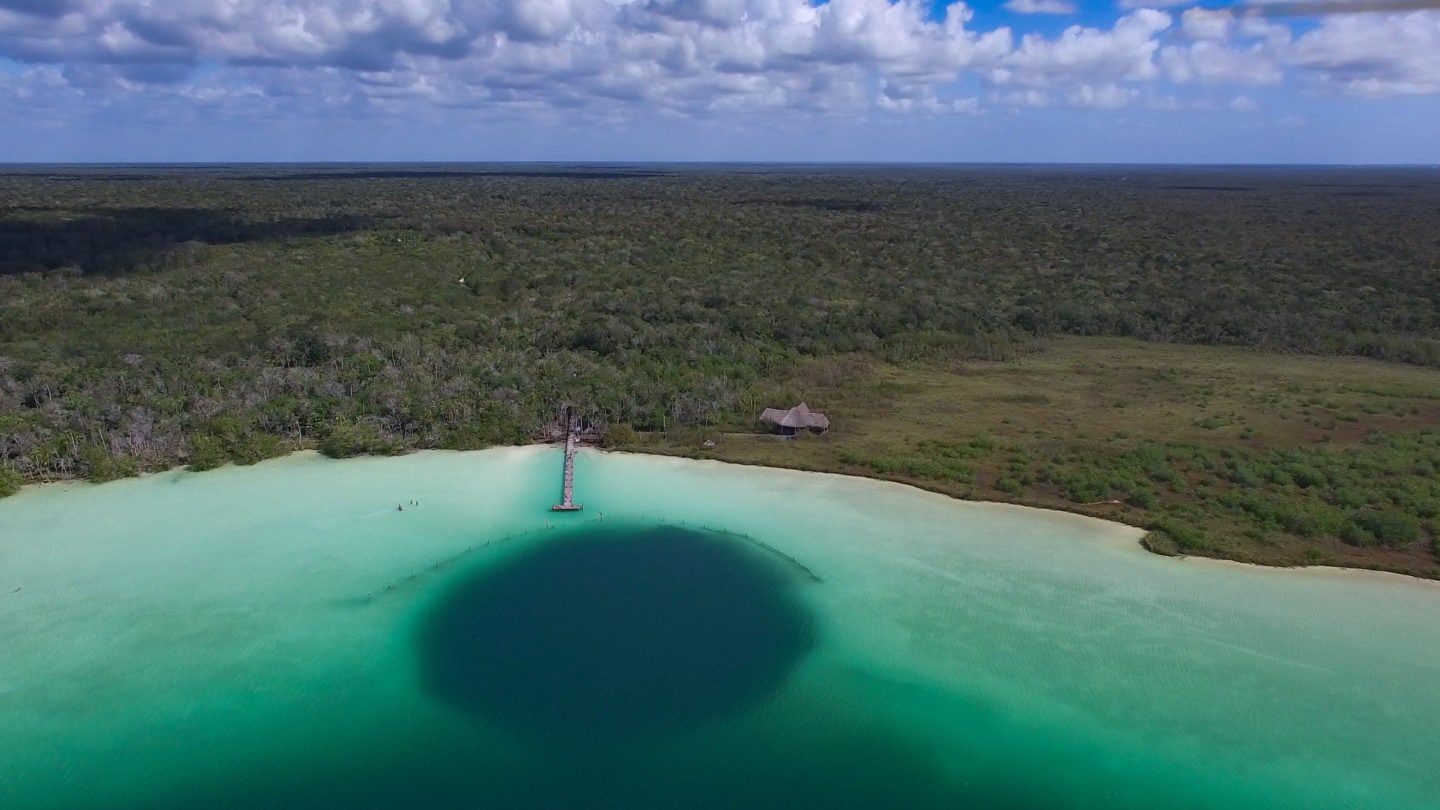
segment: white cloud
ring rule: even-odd
[[[1110,31],[1078,26],[1067,28],[1057,39],[1051,40],[1035,35],[1026,35],[1017,48],[1003,59],[1001,65],[990,74],[997,83],[1042,87],[1125,81],[1147,81],[1158,74],[1153,58],[1159,46],[1156,35],[1170,27],[1172,20],[1168,14],[1150,9],[1143,9],[1119,19]]]
[[[1371,97],[1398,95],[1440,93],[1440,12],[1422,11],[1405,14],[1342,15],[1324,18],[1320,26],[1296,39],[1287,57],[1288,62],[1317,84],[1351,95]]]
[[[848,106],[870,96],[863,89],[867,75],[931,87],[955,81],[961,71],[994,65],[1012,49],[1008,28],[979,35],[965,28],[973,13],[962,2],[949,6],[938,21],[924,0],[836,0],[816,7],[805,0],[640,0],[622,5],[603,0],[137,0],[92,0],[50,17],[0,11],[0,55],[20,60],[118,65],[139,64],[254,66],[336,68],[353,71],[354,94],[392,102],[407,95],[440,103],[536,103],[568,108],[592,102],[607,105],[632,103],[685,112],[775,106],[822,110]]]
[[[976,114],[982,111],[980,99],[971,97],[952,99],[941,99],[927,92],[915,96],[891,93],[891,88],[887,87],[875,99],[876,106],[883,110],[908,113],[919,112],[934,114]]]
[[[1193,4],[1193,0],[1119,0],[1116,4],[1119,8],[1127,10],[1150,9],[1158,9]]]
[[[1017,90],[999,94],[994,98],[997,102],[1005,106],[1014,107],[1020,107],[1041,108],[1051,106],[1052,102],[1050,95],[1043,91],[1036,89],[1029,89],[1025,90]]]
[[[1025,14],[1069,15],[1077,13],[1078,7],[1070,0],[1008,0],[1004,4],[1004,8],[1014,13]]]
[[[511,40],[527,42],[553,42],[575,32],[580,26],[584,17],[590,16],[594,9],[586,7],[586,0],[513,0],[502,7],[495,19],[497,27]]]
[[[1099,109],[1115,109],[1129,105],[1138,95],[1136,90],[1113,83],[1098,85],[1083,84],[1066,95],[1066,102],[1072,106]]]
[[[1250,16],[1245,16],[1237,19],[1233,32],[1238,37],[1263,40],[1273,47],[1285,47],[1292,41],[1292,33],[1290,28],[1283,24],[1260,17]]]
[[[1170,46],[1163,49],[1160,56],[1160,62],[1170,80],[1181,83],[1192,82],[1260,85],[1278,83],[1284,78],[1275,51],[1263,43],[1257,43],[1247,47],[1235,48],[1214,41],[1199,41],[1186,46]]]
[[[1253,99],[1242,94],[1232,98],[1227,105],[1232,111],[1245,113],[1258,110],[1260,105]]]
[[[820,115],[874,112],[938,114],[978,109],[980,99],[1006,107],[1071,105],[1109,109],[1125,105],[1184,106],[1203,84],[1250,85],[1283,83],[1287,70],[1317,87],[1355,95],[1440,92],[1440,13],[1332,16],[1298,39],[1281,22],[1192,7],[1176,15],[1141,7],[1106,28],[1071,26],[1057,36],[971,29],[975,13],[959,1],[937,12],[924,0],[629,0],[0,0],[0,56],[27,66],[55,65],[69,92],[101,103],[127,98],[153,105],[205,105],[208,111],[287,110],[362,117],[368,108],[400,119],[426,108],[619,119],[633,112],[692,117],[784,110]],[[1009,0],[1006,7],[1019,13],[1073,13],[1074,0]],[[28,67],[4,80],[12,105],[22,91],[39,94],[43,76]]]
[[[73,94],[74,90],[59,68],[52,66],[41,66],[27,69],[15,75],[0,73],[0,99],[28,102],[54,102],[60,100],[65,94]]]
[[[1228,9],[1211,9],[1198,7],[1187,9],[1181,13],[1181,30],[1184,36],[1193,40],[1222,41],[1229,38],[1235,26],[1235,18]]]

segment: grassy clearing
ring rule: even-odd
[[[782,441],[749,433],[749,424],[650,435],[636,440],[645,450],[693,454],[736,462],[858,474],[901,481],[965,498],[1007,501],[1084,513],[1152,529],[1146,545],[1160,553],[1212,556],[1273,565],[1325,564],[1380,569],[1440,579],[1440,372],[1361,360],[1271,354],[1248,350],[1157,344],[1118,339],[1068,338],[1014,361],[896,366],[857,356],[813,360],[762,397],[771,405],[791,404],[801,398],[832,416],[834,427],[829,437]]]

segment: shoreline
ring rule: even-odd
[[[755,468],[774,473],[828,476],[887,486],[900,487],[951,503],[991,511],[1023,512],[1035,518],[1087,527],[1101,545],[1114,549],[1139,552],[1147,556],[1174,560],[1178,563],[1209,563],[1255,571],[1282,572],[1328,578],[1366,579],[1393,584],[1416,584],[1430,591],[1440,592],[1440,580],[1385,570],[1329,565],[1279,566],[1197,555],[1169,555],[1151,551],[1141,542],[1148,533],[1145,529],[1115,520],[1060,509],[1009,502],[964,499],[936,490],[900,481],[849,473],[804,469],[667,454],[604,449],[596,446],[582,446],[581,451],[640,457],[680,464],[707,464]],[[554,443],[539,442],[526,445],[502,445],[478,450],[420,449],[392,456],[366,455],[337,459],[325,456],[313,448],[299,449],[249,465],[226,464],[210,470],[192,471],[183,465],[99,483],[78,479],[50,481],[25,485],[9,498],[0,499],[0,503],[30,493],[75,491],[86,488],[186,473],[197,474],[295,460],[320,460],[340,462],[442,453],[448,454],[509,452],[535,452],[561,449]]]
[[[855,474],[800,469],[651,453],[633,453],[586,448],[602,452],[616,452],[628,455],[672,459],[678,462],[709,463],[740,467],[751,467],[788,474],[830,476],[867,482],[871,484],[900,487],[950,502],[987,510],[1022,512],[1058,523],[1068,523],[1093,529],[1097,542],[1107,547],[1127,551],[1137,551],[1148,557],[1172,560],[1178,563],[1211,563],[1261,572],[1285,572],[1315,576],[1375,579],[1392,583],[1415,584],[1440,593],[1440,581],[1391,571],[1330,565],[1275,566],[1217,557],[1159,554],[1144,547],[1140,542],[1149,531],[1122,522],[1064,510],[1008,502],[963,499],[938,491],[898,481]]]

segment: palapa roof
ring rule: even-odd
[[[790,428],[810,428],[822,430],[828,429],[831,421],[822,413],[812,412],[805,403],[801,401],[799,405],[787,410],[767,408],[761,414],[760,421]]]

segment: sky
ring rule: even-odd
[[[0,162],[448,161],[748,161],[1440,164],[1440,0],[1319,0],[1196,4],[1173,0],[827,0],[153,0],[0,0]]]

